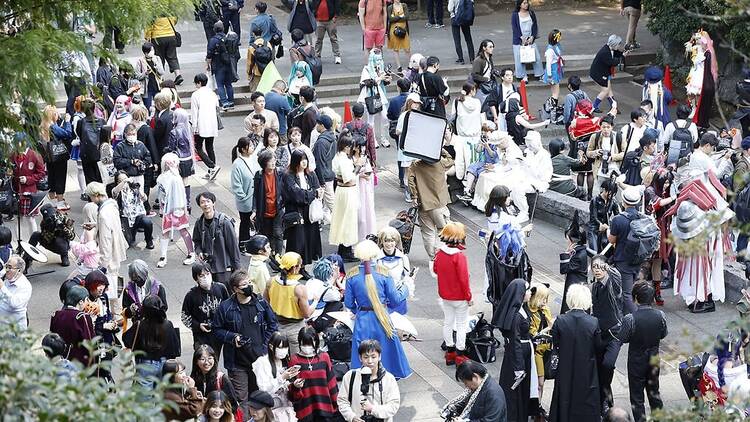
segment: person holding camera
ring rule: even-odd
[[[143,195],[144,177],[147,169],[152,166],[152,158],[150,153],[145,144],[138,140],[137,135],[137,128],[135,124],[130,123],[124,127],[123,133],[125,142],[120,142],[114,147],[113,156],[113,161],[116,169],[125,172],[127,176],[132,179],[133,184],[138,184],[138,189]]]
[[[137,259],[128,265],[128,276],[130,280],[125,287],[122,297],[122,302],[123,316],[136,322],[143,318],[143,303],[148,296],[158,296],[165,311],[169,308],[164,287],[156,278],[151,276],[149,268],[145,261]]]
[[[252,368],[253,363],[260,357],[267,354],[269,340],[278,328],[277,319],[270,306],[263,298],[260,292],[255,292],[248,273],[243,270],[235,270],[229,278],[228,284],[233,294],[230,298],[220,303],[213,317],[211,329],[215,338],[224,345],[224,365],[228,373],[243,412],[247,414],[249,393],[258,389],[256,376]]]
[[[363,367],[358,369],[353,369],[347,372],[342,379],[341,386],[337,399],[339,410],[347,422],[391,422],[399,409],[400,405],[400,395],[398,385],[394,376],[386,371],[380,363],[382,349],[380,343],[376,340],[365,340],[358,346],[358,351]]]
[[[125,237],[131,249],[135,244],[135,237],[137,232],[142,229],[146,240],[146,249],[153,249],[153,226],[151,218],[146,215],[146,211],[144,206],[144,202],[147,198],[145,194],[142,190],[142,185],[135,178],[129,177],[124,171],[120,171],[115,175],[117,184],[112,190],[112,197],[118,201]]]
[[[47,203],[41,207],[42,220],[40,226],[40,231],[36,231],[32,233],[29,239],[29,243],[34,246],[40,244],[49,251],[59,255],[61,260],[61,266],[66,267],[70,265],[69,257],[70,241],[74,240],[76,236],[73,226],[74,222],[67,214],[57,210],[54,205]],[[33,262],[33,260],[30,255],[23,253],[24,258],[27,272]]]
[[[193,332],[193,345],[195,351],[202,345],[210,345],[218,357],[221,353],[222,343],[212,334],[212,321],[219,304],[230,296],[226,288],[222,283],[213,283],[209,266],[204,263],[193,263],[192,268],[192,276],[197,285],[189,290],[185,296],[182,305],[181,320]]]

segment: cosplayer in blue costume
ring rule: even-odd
[[[377,245],[368,239],[359,243],[355,248],[355,256],[363,262],[357,268],[349,273],[346,285],[345,300],[345,306],[355,314],[352,342],[351,365],[353,369],[361,367],[358,349],[360,342],[367,339],[374,339],[379,341],[382,346],[382,363],[385,369],[399,379],[408,377],[412,372],[397,334],[393,326],[384,303],[396,303],[405,300],[405,296],[395,288],[392,278],[375,271],[375,261],[380,251]]]
[[[643,86],[643,100],[650,100],[653,104],[653,114],[656,121],[655,128],[662,132],[667,124],[671,121],[668,107],[673,98],[671,91],[667,88],[663,86],[663,71],[658,67],[652,66],[647,68],[644,74],[645,82]]]

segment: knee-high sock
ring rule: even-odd
[[[85,191],[86,185],[85,178],[83,170],[82,162],[81,161],[77,161],[77,178],[81,192]]]
[[[180,230],[180,234],[183,240],[184,241],[189,255],[194,253],[194,248],[191,236],[187,229],[185,228],[184,228]]]
[[[188,208],[191,208],[191,186],[189,185],[185,186],[186,203]]]
[[[607,100],[610,106],[612,106],[614,102],[614,98],[613,96],[609,96],[608,98],[607,96]]]
[[[167,257],[167,250],[169,243],[169,239],[164,237],[163,237],[161,238],[160,239],[160,257],[165,258]]]
[[[594,102],[593,104],[593,108],[596,109],[598,109],[601,103],[601,99],[597,97]]]

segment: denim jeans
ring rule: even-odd
[[[227,65],[216,66],[215,73],[216,85],[219,97],[219,101],[222,106],[234,102],[234,93],[232,85],[232,81],[233,79],[231,67]]]
[[[137,374],[137,382],[141,385],[148,388],[154,388],[154,379],[161,379],[163,365],[166,360],[167,359],[163,358],[159,360],[138,360],[136,372]]]

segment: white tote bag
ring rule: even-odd
[[[536,60],[536,50],[535,45],[524,45],[520,46],[519,53],[520,62],[525,64],[528,63],[534,63]]]
[[[313,223],[326,221],[326,213],[327,209],[325,208],[321,199],[316,197],[311,203],[309,207],[309,220]]]

